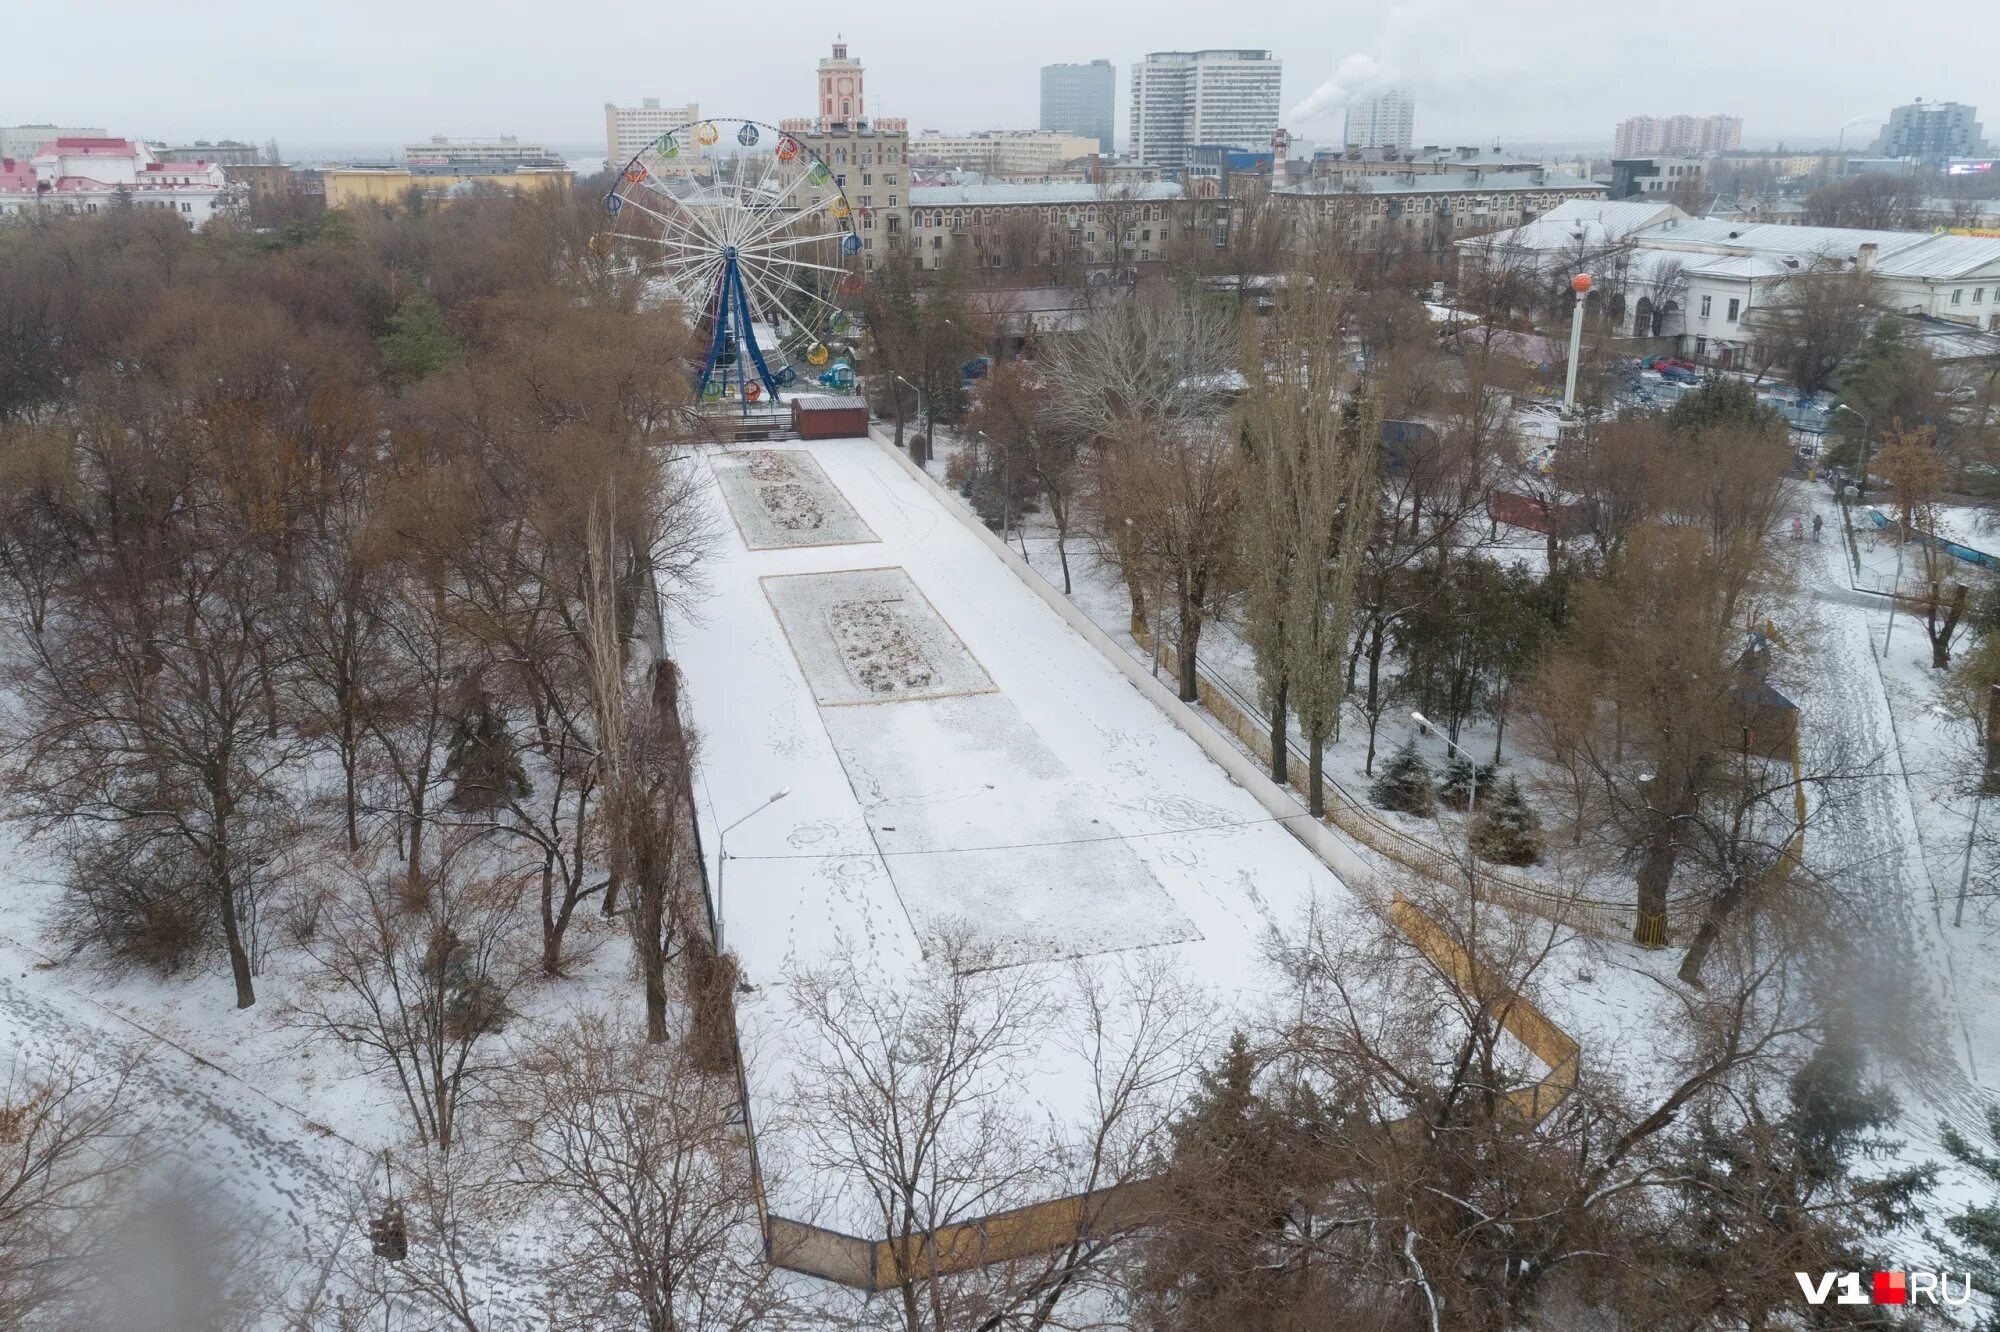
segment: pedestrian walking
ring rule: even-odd
[[[1823,519],[1822,515],[1815,513],[1812,520],[1812,536],[1815,543],[1820,540],[1823,523]]]

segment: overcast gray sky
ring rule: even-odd
[[[1125,134],[1128,69],[1144,51],[1212,46],[1270,47],[1283,60],[1287,123],[1297,136],[1330,140],[1339,134],[1338,90],[1394,78],[1414,87],[1420,142],[1599,138],[1631,113],[1732,112],[1744,116],[1746,142],[1831,143],[1844,121],[1850,141],[1867,141],[1888,106],[1917,96],[1981,105],[1989,137],[2000,136],[2000,34],[1982,0],[1908,11],[1875,0],[1009,0],[975,5],[638,2],[638,0],[349,0],[309,7],[267,0],[25,0],[6,24],[13,54],[0,77],[0,121],[102,124],[113,131],[165,138],[277,138],[283,144],[395,143],[437,132],[586,144],[602,137],[602,103],[698,99],[706,113],[764,120],[812,112],[812,66],[840,31],[867,67],[870,112],[909,117],[912,128],[1033,127],[1041,63],[1107,57],[1117,66],[1120,134]],[[1302,105],[1329,106],[1319,119],[1289,123]],[[1313,96],[1342,69],[1332,95]]]

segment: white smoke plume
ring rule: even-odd
[[[1304,126],[1338,111],[1343,111],[1358,101],[1404,84],[1402,74],[1394,65],[1368,55],[1356,54],[1342,60],[1331,78],[1324,82],[1289,111],[1285,123],[1295,126]]]

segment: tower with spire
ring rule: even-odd
[[[852,123],[866,118],[864,98],[864,69],[860,61],[849,56],[847,45],[842,37],[837,37],[832,47],[832,56],[818,61],[819,117],[823,122]]]

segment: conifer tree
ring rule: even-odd
[[[447,777],[452,783],[451,806],[460,810],[492,809],[529,795],[533,790],[506,724],[483,694],[458,722],[450,744]]]
[[[1512,777],[1479,800],[1471,837],[1472,849],[1479,858],[1495,864],[1522,866],[1536,863],[1540,854],[1539,820],[1522,796],[1517,781]],[[1489,770],[1481,779],[1491,775]]]
[[[1483,801],[1476,793],[1488,793],[1493,789],[1496,773],[1495,765],[1488,763],[1475,764],[1461,755],[1453,753],[1446,763],[1437,793],[1439,801],[1452,810],[1463,811],[1476,800]]]
[[[1382,808],[1427,817],[1435,812],[1436,797],[1430,768],[1417,752],[1414,741],[1409,741],[1394,755],[1371,785],[1369,795],[1372,802]]]
[[[1950,1124],[1944,1125],[1942,1137],[1945,1150],[1973,1175],[1986,1201],[1969,1205],[1964,1211],[1945,1220],[1947,1235],[1938,1239],[1953,1267],[1970,1273],[1973,1288],[1991,1293],[2000,1290],[2000,1154],[2000,1104],[1986,1107],[1987,1145],[1976,1144]],[[2000,1332],[2000,1311],[1995,1311],[1979,1326],[1987,1332]]]

